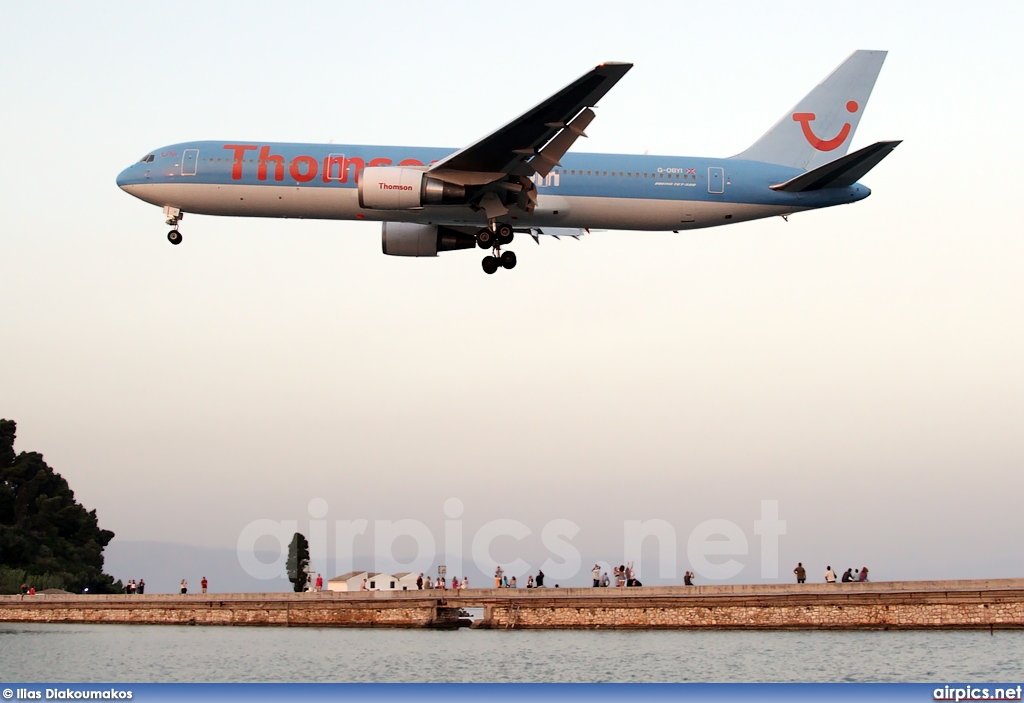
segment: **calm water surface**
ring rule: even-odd
[[[458,631],[315,629],[109,625],[20,625],[0,623],[0,681],[125,682],[521,682],[845,681],[860,682],[1018,680],[1024,677],[1024,632],[868,632],[724,632]]]

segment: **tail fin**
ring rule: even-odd
[[[847,151],[887,53],[883,51],[858,50],[853,53],[821,83],[780,119],[772,128],[750,147],[732,158],[770,163],[811,170],[845,155]]]

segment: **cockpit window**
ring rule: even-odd
[[[151,163],[155,160],[155,156],[154,154],[150,154],[140,159],[140,163]]]

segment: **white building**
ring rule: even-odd
[[[398,579],[396,576],[384,573],[371,573],[368,577],[368,590],[402,590],[398,583]]]
[[[419,575],[418,573],[408,572],[399,572],[394,575],[398,582],[397,586],[398,590],[417,590],[416,582]]]
[[[364,578],[368,577],[368,572],[364,571],[351,571],[347,573],[331,579],[327,582],[327,591],[359,591]]]
[[[418,575],[406,573],[399,575],[361,571],[352,571],[331,579],[327,583],[328,591],[338,591],[349,592],[362,590],[364,579],[366,583],[366,590],[384,591],[409,589],[410,579],[411,577],[411,589],[415,589],[415,582]],[[401,575],[405,580],[400,579]]]

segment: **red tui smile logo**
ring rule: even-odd
[[[850,122],[844,123],[838,134],[833,139],[823,140],[815,135],[809,123],[816,118],[815,113],[793,113],[793,120],[800,123],[804,136],[813,147],[821,151],[830,151],[835,149],[843,143],[849,135],[851,128]],[[850,100],[846,105],[847,112],[854,113],[859,109],[858,102]]]

